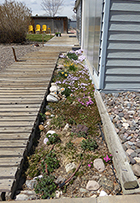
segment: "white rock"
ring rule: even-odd
[[[51,94],[49,94],[48,96],[47,94],[46,100],[49,102],[58,102],[59,100],[55,95]]]
[[[63,131],[68,131],[69,127],[69,126],[68,122],[63,129]]]
[[[60,198],[62,194],[62,191],[57,191],[59,190],[55,191],[55,196],[56,198]]]
[[[97,191],[100,187],[100,186],[96,181],[90,180],[87,184],[86,189],[90,191]]]
[[[103,172],[105,169],[105,165],[102,159],[95,159],[93,165],[94,165],[94,169],[95,167],[99,172]]]
[[[128,129],[129,125],[128,123],[124,123],[122,124],[125,129]]]
[[[49,88],[50,92],[57,92],[59,88],[58,87],[55,83],[52,83],[50,89]]]
[[[100,193],[99,197],[104,196],[108,196],[108,194],[104,191],[102,190]]]
[[[67,173],[72,170],[76,168],[76,166],[74,162],[72,163],[70,163],[65,166],[66,171]]]
[[[48,134],[52,134],[50,135],[57,133],[55,131],[51,130],[50,129],[47,133]]]
[[[15,200],[18,201],[22,201],[29,200],[29,196],[24,194],[21,194],[17,195]]]
[[[36,180],[38,177],[39,179],[43,178],[43,175],[39,175],[39,176],[33,178],[33,180]]]

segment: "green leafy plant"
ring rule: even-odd
[[[74,53],[69,53],[67,54],[68,58],[75,60],[79,59],[78,58],[78,56]]]
[[[71,64],[70,64],[68,68],[70,72],[71,71],[76,71],[77,69],[77,68],[73,63]]]
[[[90,151],[94,151],[98,146],[95,140],[93,140],[90,138],[86,140],[81,140],[83,141],[79,144],[81,144],[81,148],[85,151],[86,150]]]
[[[58,160],[56,155],[52,150],[51,152],[47,154],[45,158],[41,163],[43,172],[45,173],[47,169],[48,173],[49,173],[53,172],[55,168],[56,169],[59,168],[60,164],[59,166],[59,160]]]
[[[70,89],[66,87],[64,91],[61,93],[67,97],[70,96],[71,92],[71,89]]]
[[[74,145],[70,140],[67,144],[66,142],[66,147],[70,149],[73,149]]]
[[[46,136],[48,139],[47,145],[48,143],[48,145],[51,144],[59,143],[61,141],[58,134],[54,133],[52,134],[48,133]]]
[[[54,176],[45,174],[44,173],[43,178],[39,179],[37,179],[37,185],[35,187],[35,192],[38,194],[40,194],[42,199],[44,199],[51,198],[55,196],[55,192],[57,188],[56,184],[54,182]]]
[[[41,121],[45,121],[46,119],[46,115],[42,113],[40,113],[41,119]]]

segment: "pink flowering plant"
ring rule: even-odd
[[[112,161],[112,154],[108,155],[106,155],[103,159],[105,163],[111,163]]]

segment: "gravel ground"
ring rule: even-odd
[[[103,100],[105,104],[111,120],[114,124],[116,131],[119,136],[124,149],[128,158],[129,163],[132,165],[132,169],[134,173],[137,177],[140,183],[140,92],[119,92],[121,93],[117,93],[107,94],[101,93]]]
[[[34,46],[34,44],[20,45],[22,44],[0,44],[0,71],[5,69],[6,68],[10,65],[14,63],[14,57],[13,53],[12,46],[14,46],[16,54],[17,59],[19,59],[25,55],[26,54],[30,52],[33,52],[38,50],[44,45],[40,44],[39,43],[39,47]]]

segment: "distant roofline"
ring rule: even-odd
[[[53,16],[55,17],[47,16],[31,16],[31,18],[69,18],[66,16]]]

